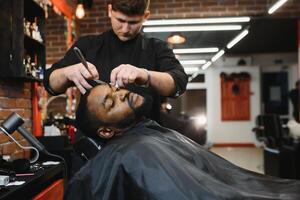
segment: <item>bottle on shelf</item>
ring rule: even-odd
[[[30,69],[32,69],[31,72],[32,77],[37,78],[36,64],[33,62],[32,61],[31,66],[32,68]]]
[[[25,71],[27,76],[31,76],[32,74],[31,58],[29,55],[28,55],[26,55],[24,60],[26,61],[24,61],[25,65]]]
[[[25,17],[24,20],[24,34],[25,34],[30,37],[31,37],[31,23],[29,21],[25,20]]]
[[[33,22],[32,25],[32,38],[40,42],[42,42],[41,34],[40,33],[37,24],[36,26],[36,22]]]

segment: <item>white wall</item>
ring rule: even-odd
[[[260,74],[259,67],[255,66],[231,67],[219,67],[215,66],[207,69],[207,75],[206,79],[207,83],[207,132],[208,140],[214,143],[256,143],[255,134],[251,131],[255,124],[255,117],[260,114],[261,97],[260,92]],[[222,72],[228,73],[237,72],[248,72],[251,76],[250,91],[253,93],[250,97],[250,111],[251,116],[249,121],[221,121],[221,102],[220,73]]]

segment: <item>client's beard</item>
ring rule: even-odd
[[[149,113],[152,107],[152,104],[153,100],[151,96],[147,94],[139,94],[144,97],[144,99],[143,103],[139,107],[135,108],[131,106],[133,113],[129,116],[128,116],[122,120],[117,123],[116,128],[118,128],[123,129],[128,127],[138,121],[143,117],[144,117],[146,113]]]

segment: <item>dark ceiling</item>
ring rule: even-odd
[[[287,52],[297,52],[298,45],[297,38],[297,20],[299,19],[293,18],[260,18],[256,19],[253,19],[250,24],[250,27],[248,36],[244,38],[241,42],[231,49],[227,51],[227,53],[234,54],[241,54],[264,53]]]
[[[250,22],[246,24],[242,24],[243,28],[249,27],[249,34],[241,41],[232,48],[225,50],[226,54],[234,55],[241,54],[267,53],[282,52],[297,52],[297,18],[252,18]],[[217,47],[221,49],[225,48],[227,44],[241,32],[241,30],[237,31],[218,31],[196,32],[182,32],[181,34],[186,37],[186,43],[179,45],[174,45],[174,48],[196,48],[213,47]],[[172,33],[168,33],[146,33],[147,36],[159,38],[166,41],[167,37]]]

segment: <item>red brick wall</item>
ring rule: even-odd
[[[49,9],[49,15],[47,20],[46,21],[45,31],[46,39],[46,63],[50,64],[54,62],[59,58],[66,52],[67,48],[67,33],[66,35],[67,27],[67,23],[63,16],[60,16],[55,13],[52,9]]]
[[[157,0],[151,0],[150,10],[152,14],[152,18],[186,18],[199,17],[222,16],[258,16],[267,15],[267,9],[277,0],[200,0],[167,0],[163,1]],[[280,10],[280,11],[275,13],[276,16],[300,16],[300,4],[299,0],[289,0]]]
[[[24,83],[23,81],[11,80],[0,80],[0,120],[1,122],[9,116],[13,112],[17,113],[25,120],[25,124],[22,126],[30,132],[32,127],[31,94],[31,83]],[[1,131],[0,136],[0,155],[9,155],[13,160],[18,158],[29,157],[29,152],[25,152],[21,149],[14,143],[5,135]],[[19,133],[15,133],[11,135],[17,140],[24,146],[28,146],[28,142],[23,139]]]

